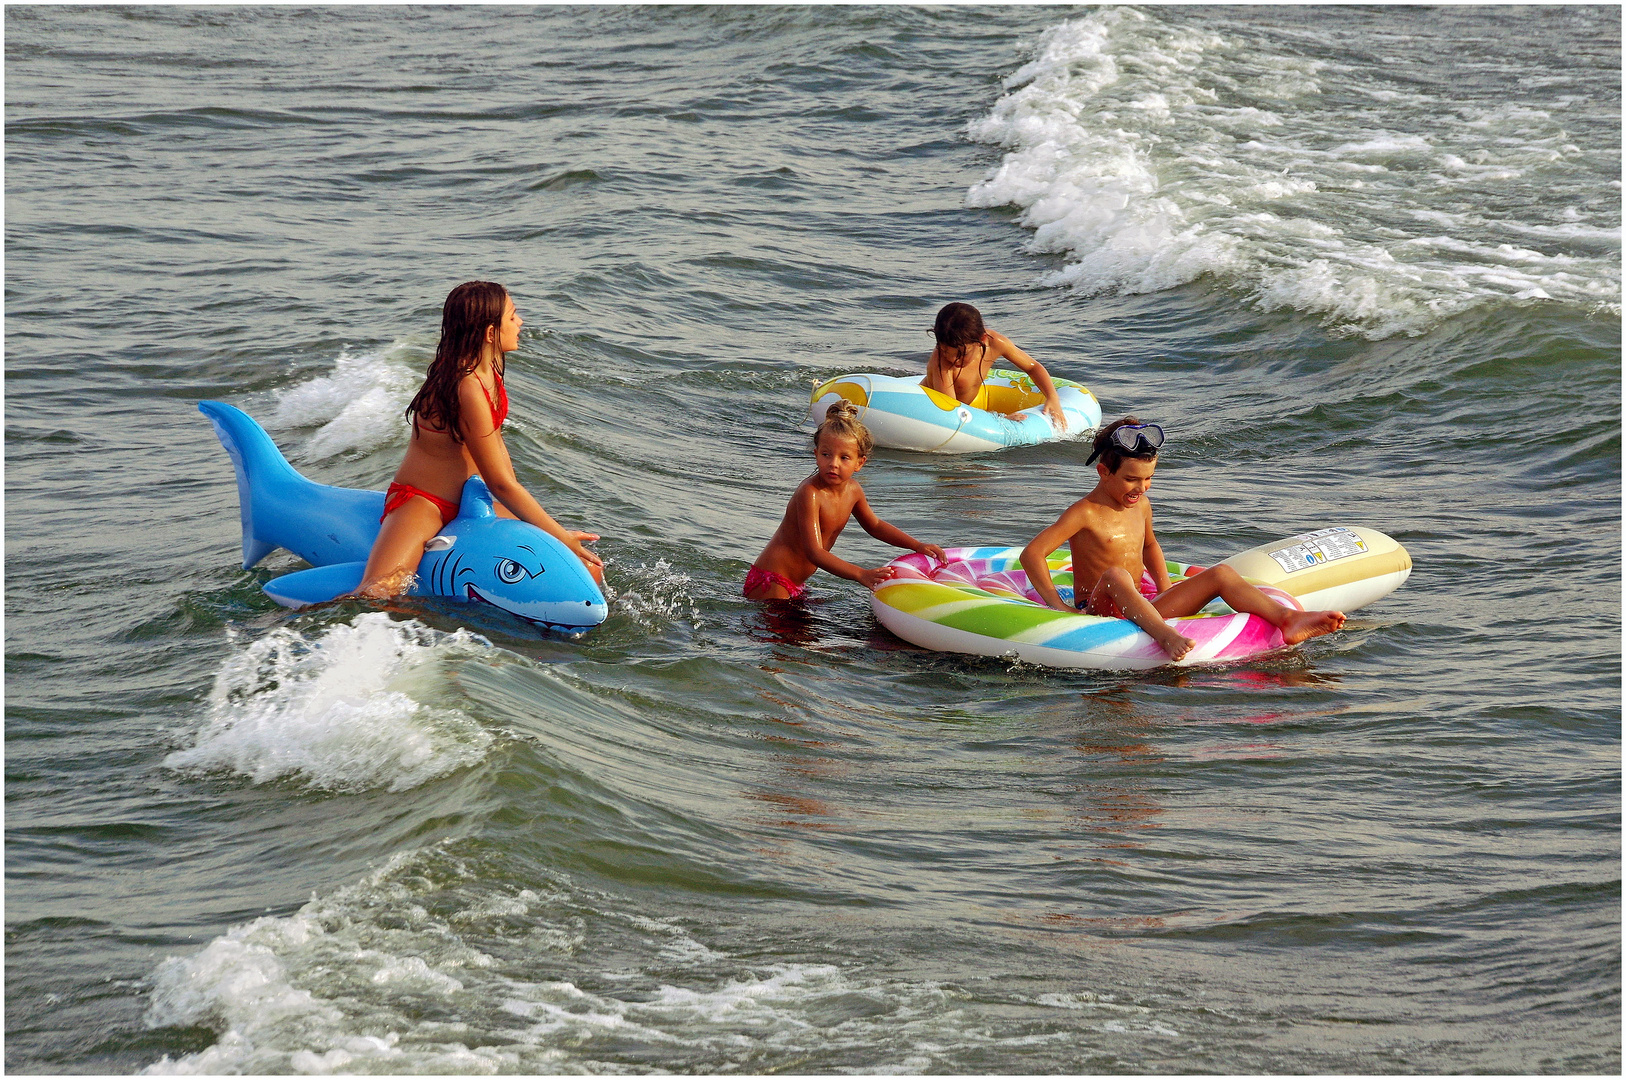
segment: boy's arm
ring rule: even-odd
[[[1078,533],[1085,523],[1085,511],[1082,499],[1063,513],[1057,521],[1041,533],[1022,550],[1021,563],[1031,585],[1049,607],[1059,610],[1073,612],[1080,610],[1063,602],[1050,574],[1047,561],[1048,556],[1062,544]],[[1075,597],[1078,597],[1079,588],[1075,577]]]
[[[823,544],[817,500],[810,486],[805,485],[794,495],[791,506],[795,511],[796,536],[804,556],[817,567],[839,577],[858,582],[870,588],[892,576],[892,568],[863,569],[833,555]]]
[[[865,497],[860,493],[854,507],[854,513],[860,524],[868,534],[884,543],[926,554],[940,562],[946,561],[945,553],[940,546],[920,542],[903,531],[878,517],[869,506]]]
[[[1000,349],[1001,355],[1008,359],[1018,368],[1030,376],[1045,398],[1045,412],[1060,433],[1067,432],[1067,423],[1054,385],[1043,365],[1027,354],[1002,334],[989,333]]]
[[[1147,497],[1144,501],[1145,509],[1145,536],[1142,553],[1143,566],[1152,577],[1160,594],[1172,586],[1166,560],[1152,527],[1152,510],[1150,501]]]

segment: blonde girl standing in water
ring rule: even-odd
[[[355,595],[383,600],[401,591],[422,557],[424,544],[457,515],[464,482],[480,474],[498,503],[496,513],[528,522],[555,537],[581,559],[596,581],[603,584],[602,559],[582,546],[598,535],[561,528],[516,478],[501,432],[510,405],[503,379],[506,354],[517,348],[523,322],[503,285],[477,280],[456,287],[444,302],[441,338],[422,387],[405,410],[413,428],[406,455],[387,492],[381,527]]]
[[[943,548],[922,543],[875,515],[853,476],[865,463],[873,447],[873,438],[857,417],[857,409],[850,402],[839,401],[831,405],[812,439],[817,469],[797,487],[774,536],[755,561],[744,582],[743,594],[751,600],[794,599],[804,594],[806,581],[819,569],[873,588],[893,575],[890,566],[866,570],[832,555],[831,548],[851,517],[856,515],[865,532],[882,542],[944,559]]]

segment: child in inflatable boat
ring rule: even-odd
[[[1153,532],[1151,503],[1147,496],[1164,436],[1161,427],[1127,416],[1103,428],[1094,439],[1094,451],[1085,464],[1097,461],[1098,484],[1025,547],[1020,560],[1030,583],[1048,606],[1065,611],[1075,610],[1062,600],[1050,575],[1046,557],[1064,543],[1070,544],[1076,597],[1087,597],[1078,609],[1089,615],[1128,619],[1145,631],[1176,661],[1185,656],[1196,644],[1164,620],[1195,614],[1217,596],[1236,611],[1257,615],[1278,628],[1286,645],[1341,629],[1346,617],[1339,611],[1302,611],[1275,602],[1227,565],[1218,565],[1171,586],[1162,550]]]
[[[812,439],[817,470],[798,486],[772,539],[756,559],[745,580],[742,593],[751,600],[794,599],[804,594],[806,581],[819,569],[856,582],[872,589],[895,573],[890,565],[866,570],[832,555],[830,548],[853,515],[866,532],[880,541],[944,560],[943,548],[922,543],[877,516],[869,506],[862,489],[852,476],[864,465],[874,445],[870,433],[857,418],[857,408],[848,401],[838,401],[831,405]]]
[[[978,310],[970,304],[955,302],[943,307],[937,315],[932,332],[937,340],[921,385],[944,394],[974,408],[987,409],[987,395],[984,383],[997,360],[1004,359],[1028,375],[1045,398],[1044,411],[1058,433],[1066,433],[1067,425],[1060,400],[1046,369],[1002,334],[987,329]]]

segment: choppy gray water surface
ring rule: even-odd
[[[6,9],[6,1068],[18,1072],[1616,1072],[1620,1070],[1620,14],[1617,8],[10,8]],[[1411,581],[1331,637],[1252,666],[1130,674],[1065,672],[918,651],[879,629],[858,586],[821,576],[805,609],[774,611],[741,600],[738,584],[809,464],[800,424],[811,382],[848,370],[922,371],[936,307],[961,298],[1055,371],[1170,430],[1153,497],[1168,553],[1199,563],[1325,524],[1366,523],[1401,539],[1416,561]],[[476,276],[507,283],[529,324],[510,366],[510,445],[522,480],[566,524],[599,530],[613,588],[610,622],[580,641],[541,639],[454,607],[278,609],[258,589],[293,557],[241,571],[231,465],[194,403],[220,397],[259,417],[302,470],[321,482],[383,488],[405,445],[400,414],[432,350],[444,293]],[[881,516],[940,544],[1024,542],[1090,485],[1082,444],[953,459],[878,451],[860,476]],[[891,555],[859,533],[838,550],[872,565]]]

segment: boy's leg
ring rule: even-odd
[[[1166,621],[1157,608],[1143,596],[1127,572],[1118,567],[1105,572],[1093,590],[1086,610],[1096,610],[1102,593],[1110,598],[1124,618],[1131,620],[1156,641],[1175,661],[1183,658],[1196,645],[1193,640],[1184,636]]]
[[[1166,618],[1192,615],[1217,596],[1234,610],[1257,615],[1280,629],[1285,644],[1296,644],[1309,638],[1339,630],[1345,622],[1345,615],[1336,611],[1303,611],[1278,603],[1246,581],[1232,568],[1223,564],[1208,569],[1197,575],[1173,586],[1157,597],[1152,606]]]

